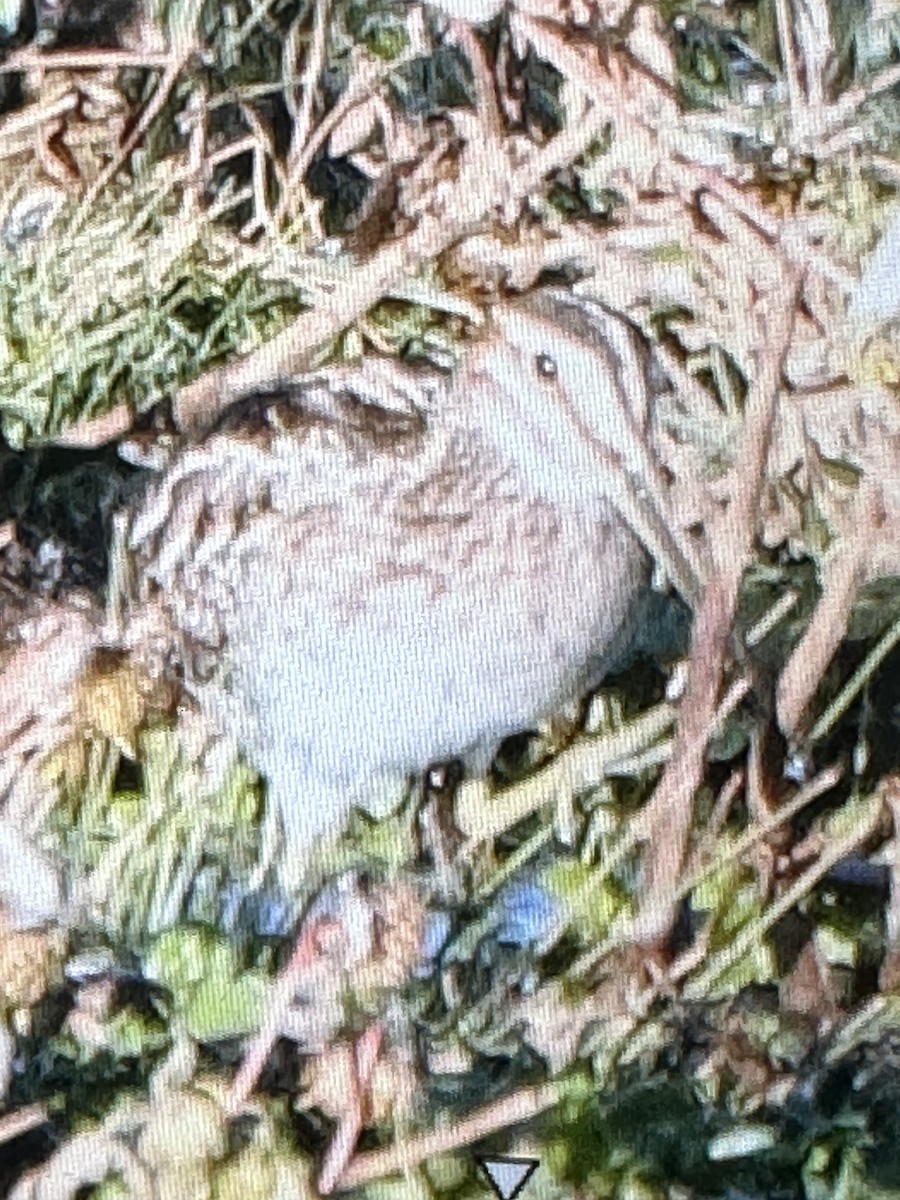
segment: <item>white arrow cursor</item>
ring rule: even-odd
[[[476,1160],[495,1194],[499,1200],[516,1200],[520,1195],[539,1164],[537,1159],[500,1156],[479,1158]]]

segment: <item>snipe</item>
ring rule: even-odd
[[[599,309],[548,293],[529,303],[496,311],[495,334],[474,347],[451,378],[408,376],[421,398],[404,412],[390,411],[340,372],[299,389],[297,402],[251,427],[219,429],[177,457],[151,489],[128,530],[128,552],[137,570],[130,611],[155,604],[175,637],[187,687],[206,716],[234,739],[264,776],[291,839],[297,846],[342,823],[355,799],[380,775],[419,772],[431,763],[457,758],[483,767],[502,738],[533,725],[598,680],[646,571],[646,554],[617,509],[596,446],[597,439],[620,459],[646,418],[647,384],[642,359],[628,326]]]

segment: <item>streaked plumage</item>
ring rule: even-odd
[[[597,680],[643,576],[645,556],[615,509],[594,448],[585,444],[583,423],[604,441],[623,442],[623,424],[642,420],[646,400],[629,331],[597,309],[589,319],[578,309],[582,337],[548,325],[544,315],[513,308],[499,318],[501,331],[471,352],[453,378],[430,377],[418,412],[385,414],[325,383],[306,392],[315,413],[280,409],[262,429],[222,429],[181,453],[152,488],[130,525],[127,548],[134,567],[133,613],[149,602],[159,606],[178,647],[187,686],[206,715],[237,742],[264,776],[295,845],[342,824],[352,803],[379,777],[420,771],[433,762],[459,757],[483,767],[502,738],[532,725]],[[561,388],[577,398],[578,420],[558,402]]]

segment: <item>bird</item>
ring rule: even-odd
[[[107,613],[68,603],[40,613],[4,668],[7,681],[37,679],[39,687],[13,687],[0,713],[0,742],[15,781],[29,763],[38,767],[47,717],[67,737],[76,718],[67,699],[97,653],[125,657],[131,668],[176,684],[208,729],[234,747],[265,781],[268,805],[284,833],[284,860],[328,874],[326,843],[340,833],[377,778],[420,776],[432,765],[458,759],[469,772],[484,773],[505,737],[530,729],[602,680],[648,579],[650,560],[628,492],[647,472],[645,441],[653,387],[649,358],[631,325],[599,304],[548,288],[518,301],[498,303],[453,370],[423,372],[389,361],[329,369],[287,383],[281,394],[244,397],[214,427],[161,455],[154,479],[121,509]],[[298,994],[322,1006],[315,980],[353,970],[370,945],[376,915],[353,880],[341,878],[307,908],[294,947],[228,1091],[227,1112],[240,1113]],[[316,1183],[322,1195],[336,1188],[363,1125],[365,1092],[386,1031],[376,1020],[347,1053],[354,1075]],[[18,863],[23,885],[0,894],[20,925],[46,920],[61,902],[52,865],[24,844],[13,820],[0,825],[0,861]],[[308,885],[310,876],[288,869],[281,879]],[[424,902],[421,927],[413,919],[408,938],[425,937]],[[325,1020],[321,1037],[338,1037],[337,1026]]]
[[[648,554],[623,512],[597,446],[626,461],[646,426],[650,385],[636,332],[621,318],[562,289],[547,289],[529,300],[496,305],[486,334],[465,351],[456,371],[422,373],[393,362],[372,376],[337,370],[292,382],[286,402],[257,401],[252,421],[229,419],[178,451],[129,514],[123,544],[129,567],[124,628],[143,629],[142,614],[155,611],[186,691],[210,725],[229,738],[264,779],[289,850],[300,855],[343,827],[374,781],[415,776],[435,764],[459,760],[468,771],[484,773],[505,737],[530,729],[600,681],[648,574]],[[385,401],[385,371],[405,399]]]

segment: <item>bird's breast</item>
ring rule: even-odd
[[[248,442],[220,433],[184,454],[152,489],[132,521],[130,547],[139,568],[134,605],[151,598],[164,609],[182,654],[187,685],[210,716],[235,738],[262,773],[350,785],[388,770],[417,770],[534,725],[585,685],[623,624],[645,568],[642,550],[611,508],[560,506],[533,492],[525,475],[477,432],[436,415],[426,435],[368,448],[331,423]]]

